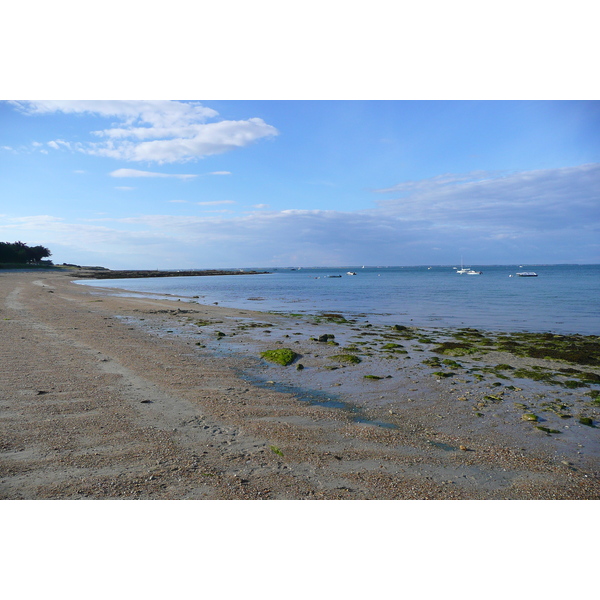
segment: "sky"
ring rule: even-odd
[[[600,102],[592,100],[207,100],[102,100],[40,101],[7,100],[0,102],[0,239],[50,247],[54,262],[137,269],[230,268],[246,267],[458,264],[462,258],[470,264],[600,263]]]

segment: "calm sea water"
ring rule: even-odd
[[[101,287],[112,287],[148,294],[172,295],[184,298],[199,296],[198,301],[206,304],[217,303],[221,306],[309,314],[332,312],[343,314],[347,318],[357,317],[372,323],[399,324],[433,327],[469,327],[505,331],[543,331],[600,335],[600,265],[488,266],[469,265],[474,269],[483,271],[482,275],[460,275],[451,267],[365,267],[277,269],[265,275],[86,280],[78,283]],[[535,271],[539,277],[527,278],[513,276],[520,271]],[[348,271],[356,272],[355,276],[346,275]]]

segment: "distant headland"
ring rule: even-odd
[[[269,274],[269,271],[241,270],[218,270],[214,269],[204,270],[177,270],[173,271],[149,270],[113,270],[102,267],[88,267],[73,265],[63,265],[65,266],[77,269],[77,276],[81,278],[106,279],[135,278],[168,277],[197,276],[236,275]]]

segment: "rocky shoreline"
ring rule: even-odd
[[[229,270],[185,270],[171,271],[149,270],[114,270],[102,268],[93,268],[79,267],[77,273],[78,278],[106,279],[127,278],[179,277],[184,276],[202,276],[235,275],[270,274],[266,271],[245,270],[243,271],[239,270],[235,271]]]

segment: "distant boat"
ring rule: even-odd
[[[533,272],[518,272],[516,275],[520,277],[536,277],[538,276],[537,273]]]
[[[351,271],[347,272],[347,275],[356,275],[356,272],[349,272]]]
[[[459,269],[453,268],[456,269],[456,274],[480,275],[484,273],[481,271],[477,271],[470,268],[466,268],[464,267],[462,257],[461,258],[461,268]]]
[[[462,256],[461,259],[461,268],[456,270],[456,273],[459,274],[467,274],[469,270],[468,268],[464,268],[463,263]]]

